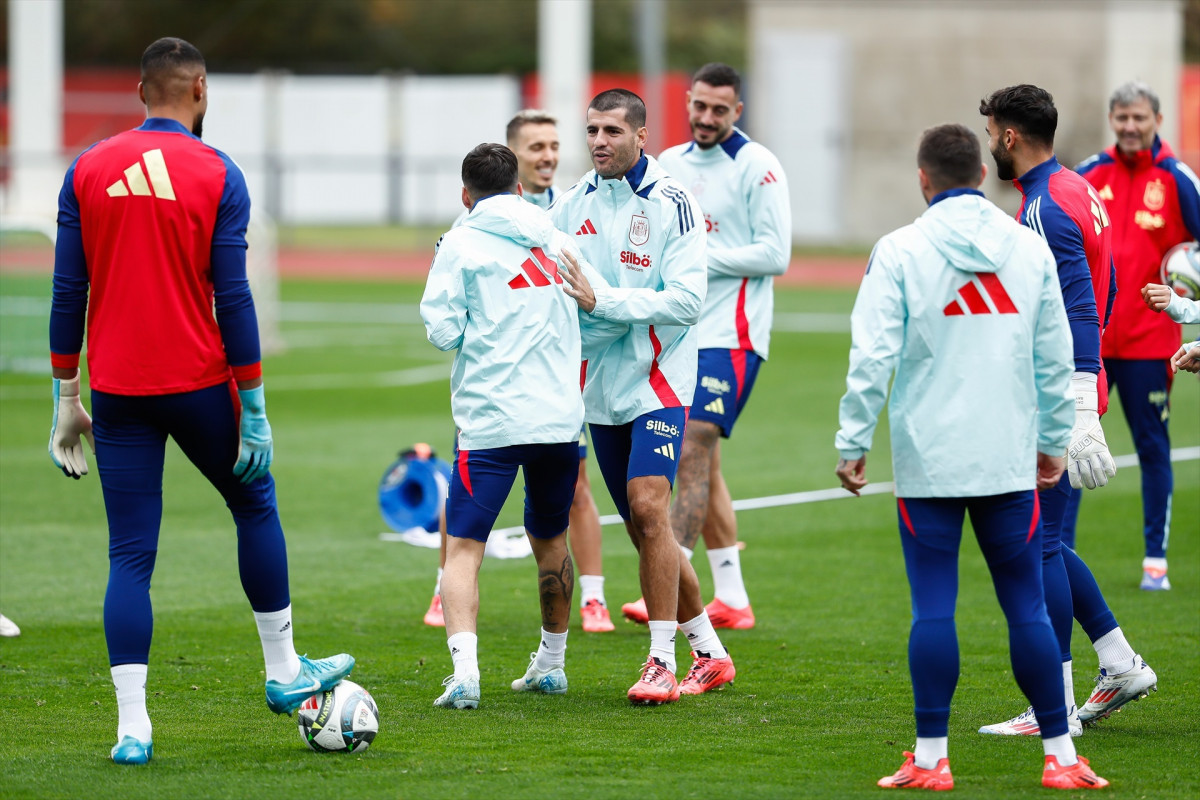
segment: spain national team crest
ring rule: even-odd
[[[1146,208],[1152,211],[1156,211],[1162,209],[1165,199],[1165,189],[1162,181],[1156,179],[1154,182],[1147,184],[1143,198]]]
[[[646,244],[650,237],[650,230],[647,217],[639,214],[634,214],[631,220],[629,235],[629,239],[632,244],[636,246],[641,246]]]

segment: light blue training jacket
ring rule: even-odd
[[[973,190],[959,189],[939,194],[918,220],[883,237],[874,248],[852,314],[852,344],[846,392],[839,406],[840,427],[834,442],[842,457],[852,461],[867,452],[894,373],[889,412],[895,493],[899,498],[985,496],[1036,488],[1036,452],[1064,456],[1076,414],[1070,380],[1074,367],[1071,337],[1053,255],[1044,241]]]

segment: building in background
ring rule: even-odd
[[[982,133],[979,99],[997,88],[1020,83],[1035,83],[1053,93],[1060,115],[1056,144],[1062,163],[1072,165],[1110,143],[1106,104],[1113,88],[1136,77],[1163,89],[1164,138],[1185,148],[1179,125],[1190,121],[1193,137],[1200,114],[1196,72],[1186,85],[1182,70],[1183,8],[1179,0],[1011,0],[1005,3],[981,0],[749,0],[748,110],[758,139],[778,155],[793,181],[793,231],[796,242],[864,243],[917,217],[925,205],[913,188],[913,150],[923,130],[939,123],[958,122]],[[984,187],[989,196],[1015,212],[1018,195],[991,176]],[[1197,167],[1197,144],[1191,140],[1191,164]],[[1180,97],[1185,86],[1192,86],[1190,98]]]

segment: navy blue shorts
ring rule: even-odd
[[[552,538],[563,533],[567,528],[579,466],[578,446],[576,442],[554,444],[531,444],[475,450],[456,450],[446,508],[448,536],[486,541],[514,483],[518,467],[523,468],[525,483],[525,529],[536,538]]]
[[[698,377],[689,419],[711,422],[719,427],[724,438],[728,438],[749,397],[763,359],[750,350],[700,349],[698,353]]]
[[[687,410],[681,406],[656,410],[638,417],[632,422],[616,426],[591,424],[592,446],[607,487],[620,515],[626,520],[630,519],[627,483],[634,478],[648,476],[665,476],[673,486],[682,445],[683,432],[687,419]]]

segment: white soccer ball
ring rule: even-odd
[[[378,732],[379,716],[376,702],[363,687],[349,680],[342,680],[330,690],[313,694],[302,703],[297,712],[297,721],[301,737],[310,748],[319,752],[339,752],[360,753],[368,748]]]
[[[1162,271],[1165,284],[1171,287],[1179,296],[1192,300],[1200,300],[1200,243],[1190,242],[1177,245],[1167,252],[1162,262]]]

